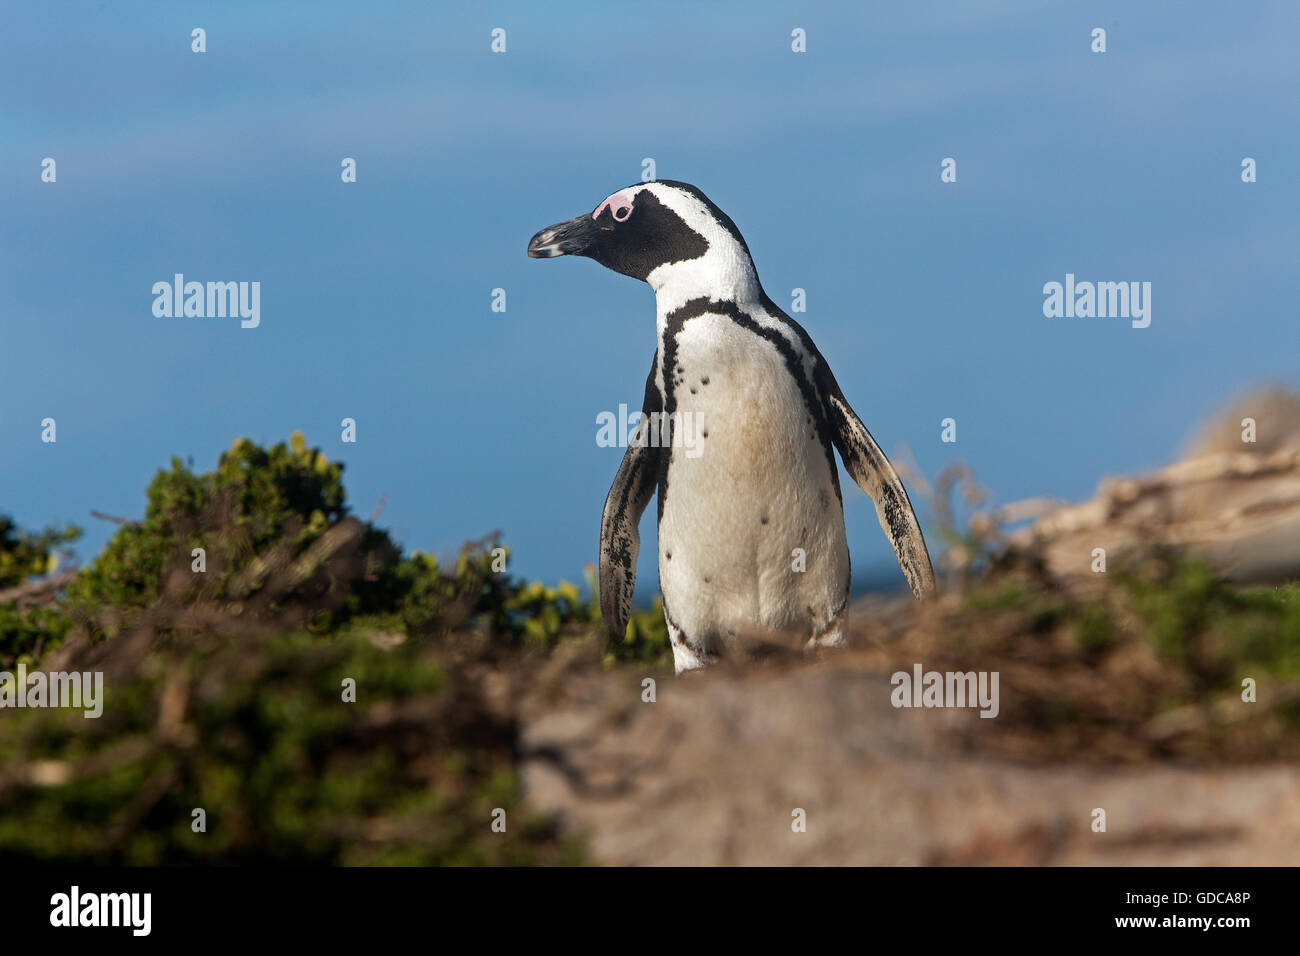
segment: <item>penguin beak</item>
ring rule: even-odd
[[[530,258],[547,258],[565,255],[584,255],[602,230],[589,213],[573,219],[550,226],[536,233],[530,240],[527,251]]]

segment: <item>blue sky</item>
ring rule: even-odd
[[[639,402],[656,341],[650,288],[581,259],[528,260],[524,245],[536,229],[589,210],[655,159],[658,177],[692,181],[733,217],[747,238],[768,293],[788,308],[793,287],[807,290],[807,326],[854,406],[888,453],[906,445],[928,475],[959,458],[1003,501],[1036,495],[1085,498],[1103,475],[1149,469],[1171,458],[1202,416],[1253,383],[1300,383],[1298,163],[1300,157],[1299,4],[988,2],[961,4],[484,4],[448,10],[437,4],[12,4],[0,45],[0,507],[26,528],[73,520],[88,528],[79,553],[89,560],[113,531],[88,511],[139,515],[150,476],[176,454],[206,470],[237,435],[271,444],[296,429],[345,465],[351,504],[364,515],[387,493],[382,521],[405,547],[448,553],[466,539],[500,529],[520,575],[577,579],[596,553],[601,506],[622,451],[596,445],[597,414]],[[260,281],[261,327],[243,330],[236,319],[156,319],[151,286],[179,271],[191,279]],[[1082,279],[1152,282],[1152,322],[1044,318],[1042,286],[1070,272]],[[845,482],[849,541],[860,578],[892,564],[868,499]],[[655,587],[653,506],[643,523],[642,592]],[[958,420],[957,444],[940,442],[942,418]],[[1244,156],[1258,160],[1258,183],[1240,182]],[[342,157],[357,159],[358,182],[340,182]],[[357,419],[358,443],[340,442],[342,418]],[[957,159],[958,182],[940,183],[942,158]],[[207,53],[190,52],[191,28],[207,30]],[[44,417],[58,421],[57,444],[39,441]],[[489,52],[492,28],[506,29],[507,53]],[[1107,53],[1090,52],[1092,28],[1107,29]],[[57,183],[40,182],[40,161],[57,159]],[[491,289],[507,290],[507,312],[491,312]],[[807,53],[790,51],[793,28],[807,31]]]

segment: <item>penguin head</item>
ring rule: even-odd
[[[710,274],[722,279],[746,276],[757,284],[748,248],[732,220],[708,199],[695,185],[664,180],[631,185],[607,197],[591,212],[536,232],[528,246],[528,255],[538,259],[574,254],[591,258],[613,271],[648,282],[656,289],[689,278],[693,284],[706,284]]]

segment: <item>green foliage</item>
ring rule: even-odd
[[[399,618],[404,632],[414,637],[439,635],[471,615],[496,645],[513,649],[531,648],[548,651],[565,638],[605,639],[594,567],[586,569],[587,596],[572,582],[562,581],[554,588],[538,582],[525,583],[491,570],[497,559],[489,548],[494,538],[465,549],[458,557],[454,573],[442,573],[436,557],[417,552],[399,564],[396,574],[404,583]],[[624,640],[607,644],[606,663],[633,661],[652,666],[669,666],[672,653],[659,597],[648,610],[633,610]]]
[[[1183,663],[1209,683],[1225,683],[1245,667],[1258,667],[1279,676],[1300,676],[1300,589],[1294,583],[1283,587],[1236,588],[1215,575],[1210,566],[1200,559],[1173,559],[1148,566],[1144,573],[1128,572],[1119,576],[1150,639],[1167,658]]]
[[[266,576],[304,558],[326,533],[347,517],[341,464],[329,462],[319,450],[308,448],[300,432],[268,450],[240,438],[222,455],[215,471],[196,475],[188,465],[173,457],[170,470],[159,470],[148,487],[144,519],[121,528],[73,588],[73,600],[100,607],[147,608],[159,603],[170,586],[169,598],[186,604],[198,600],[248,600],[266,585]],[[385,596],[380,574],[397,562],[397,552],[385,533],[366,524],[347,556],[362,563],[364,571],[348,590],[341,590],[338,577],[315,568],[298,579],[279,600],[322,606],[329,618],[315,623],[326,630],[332,619],[379,609]],[[203,574],[192,573],[193,550],[204,549],[206,568]]]
[[[55,551],[59,546],[77,540],[83,531],[74,525],[57,528],[51,527],[38,534],[20,532],[9,516],[0,515],[0,590],[23,584],[31,577],[53,572],[58,567],[58,557]]]
[[[72,626],[70,618],[52,602],[34,605],[14,597],[7,601],[0,599],[0,668],[12,667],[21,658],[31,660],[33,656],[60,643]],[[81,530],[73,525],[57,528],[51,527],[37,534],[21,532],[9,517],[0,515],[0,590],[17,589],[34,578],[54,573],[59,567],[59,547],[80,538]]]
[[[1300,586],[1240,588],[1217,576],[1203,559],[1169,554],[1147,562],[1140,568],[1118,568],[1110,575],[1121,587],[1085,593],[1033,584],[1022,578],[997,575],[972,580],[961,594],[961,605],[973,627],[1000,613],[1008,615],[1027,633],[1048,633],[1060,627],[1071,627],[1082,646],[1096,652],[1112,646],[1121,635],[1146,641],[1165,658],[1203,677],[1210,685],[1227,686],[1233,673],[1250,664],[1280,676],[1300,674]]]
[[[968,582],[957,602],[937,609],[941,617],[909,634],[911,652],[939,670],[1002,669],[1003,706],[998,721],[979,732],[980,743],[1019,757],[1121,760],[1164,758],[1234,760],[1279,759],[1300,753],[1300,709],[1295,697],[1300,669],[1300,586],[1242,588],[1221,578],[1201,559],[1171,552],[1147,556],[1138,564],[1114,566],[1109,573],[1060,580],[1046,575],[1039,563],[1003,564]],[[1241,701],[1242,679],[1253,676],[1265,689],[1256,705]]]
[[[403,557],[384,531],[349,516],[342,481],[343,465],[328,461],[296,432],[289,442],[267,449],[237,440],[212,473],[198,474],[176,458],[150,482],[144,519],[121,528],[72,589],[72,608],[88,621],[93,637],[103,637],[139,617],[103,615],[103,609],[142,611],[163,604],[185,607],[218,604],[229,614],[273,618],[287,610],[298,610],[301,626],[316,633],[330,633],[357,617],[421,640],[439,640],[456,629],[478,628],[500,648],[551,648],[565,636],[589,636],[602,632],[594,582],[588,599],[567,581],[556,587],[518,581],[501,570],[506,553],[493,536],[467,545],[449,568],[435,556],[417,551]],[[666,631],[651,613],[634,620],[627,642],[612,647],[613,657],[665,661],[668,650]],[[348,546],[328,561],[311,562],[331,534],[340,534]],[[205,549],[206,571],[192,571],[193,550]]]
[[[1020,609],[1028,605],[1031,599],[1030,593],[1020,581],[1012,579],[989,581],[976,580],[962,592],[962,602],[967,609],[978,612],[984,611]]]
[[[536,582],[519,587],[508,598],[505,604],[507,627],[526,642],[547,648],[551,647],[566,629],[576,626],[583,628],[600,623],[599,609],[594,601],[584,601],[576,586],[563,580],[555,589]]]
[[[405,633],[418,638],[438,638],[468,622],[489,634],[496,645],[515,649],[527,644],[549,650],[566,628],[587,623],[587,609],[565,585],[553,590],[539,584],[525,584],[500,571],[508,558],[508,549],[499,547],[495,536],[466,545],[450,568],[444,569],[436,556],[418,551],[400,561],[395,570],[396,591],[399,595],[396,611]]]
[[[143,518],[126,522],[62,595],[53,591],[36,604],[0,604],[0,665],[36,659],[62,643],[61,668],[106,671],[106,707],[100,720],[60,709],[10,713],[0,745],[0,861],[159,864],[274,862],[281,863],[515,864],[577,861],[580,849],[519,809],[516,762],[520,746],[513,709],[489,702],[480,685],[485,669],[501,671],[565,640],[605,642],[594,575],[589,568],[587,596],[567,581],[553,588],[504,574],[506,552],[493,537],[467,544],[449,564],[419,551],[403,556],[384,531],[349,514],[342,469],[297,435],[268,449],[239,439],[206,474],[175,458],[150,481]],[[76,536],[76,528],[27,536],[0,522],[0,575],[12,585],[53,570],[53,549]],[[611,644],[605,659],[666,666],[671,657],[661,605],[634,614],[624,641]],[[507,834],[493,833],[489,826],[494,808],[507,810]],[[207,811],[208,833],[191,831],[192,809]],[[340,699],[344,677],[357,681],[357,704]],[[204,549],[201,572],[193,551]]]
[[[578,849],[521,809],[514,764],[518,733],[513,717],[489,706],[476,678],[461,663],[410,642],[382,650],[358,634],[327,641],[302,633],[212,642],[184,637],[115,665],[104,715],[96,721],[70,711],[27,711],[5,717],[12,724],[0,744],[0,862],[148,864],[519,864],[576,862]],[[496,808],[506,810],[507,832],[494,833],[490,826]],[[356,680],[356,703],[343,701],[343,679]],[[193,809],[206,811],[206,832],[193,832]],[[23,784],[39,766],[44,786]]]
[[[1080,617],[1077,631],[1080,644],[1086,649],[1093,652],[1101,652],[1112,645],[1115,633],[1115,624],[1107,608],[1103,605],[1093,604],[1084,608]]]
[[[30,664],[45,651],[57,646],[65,639],[73,625],[72,620],[61,607],[37,606],[18,607],[14,601],[0,606],[0,669],[12,669],[19,660],[25,660]]]

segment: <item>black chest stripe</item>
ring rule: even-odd
[[[770,342],[782,357],[790,374],[798,386],[806,408],[826,457],[832,484],[838,497],[842,500],[830,427],[814,382],[809,380],[799,355],[786,337],[776,328],[762,325],[732,302],[699,297],[687,302],[667,316],[660,352],[664,387],[664,407],[670,427],[676,407],[677,361],[677,337],[688,320],[709,314],[722,315],[748,331]],[[671,457],[671,447],[661,463],[659,514],[661,519],[667,488],[666,477],[668,461]]]

